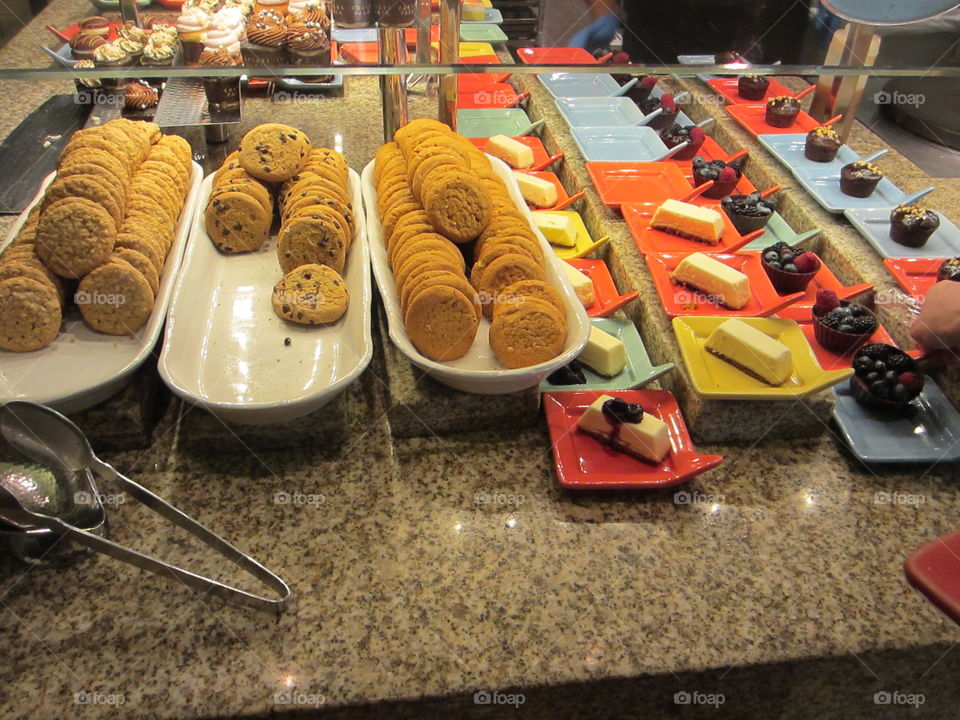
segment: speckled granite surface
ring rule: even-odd
[[[726,463],[673,492],[571,494],[556,487],[545,428],[499,429],[422,440],[392,437],[380,360],[345,394],[346,437],[338,446],[219,454],[184,442],[184,426],[162,434],[148,451],[104,452],[105,458],[238,545],[289,581],[297,597],[280,621],[224,605],[101,556],[61,572],[24,569],[6,557],[0,558],[0,642],[6,650],[0,676],[0,716],[5,718],[210,717],[443,717],[658,718],[699,716],[742,718],[905,717],[903,706],[879,707],[874,692],[923,693],[924,705],[909,716],[954,718],[960,695],[956,685],[959,631],[904,583],[901,565],[908,551],[956,526],[960,505],[953,468],[866,468],[841,449],[831,433],[807,440],[770,432],[756,446],[702,445],[702,452],[725,454]],[[284,116],[328,143],[339,125],[350,164],[360,168],[373,154],[380,124],[372,81],[348,81],[346,103],[284,108]],[[114,539],[227,581],[254,585],[130,501],[114,505]],[[475,704],[474,692],[495,690],[524,696],[520,707]],[[720,709],[683,705],[683,700],[718,694],[724,695]],[[247,120],[277,116],[276,107],[251,103]],[[0,119],[13,127],[12,107]]]

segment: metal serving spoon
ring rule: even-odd
[[[259,596],[196,574],[125,547],[78,527],[71,521],[76,514],[63,511],[63,503],[49,503],[28,484],[14,480],[12,474],[0,475],[0,518],[19,527],[40,527],[115,558],[164,577],[173,576],[191,588],[257,609],[281,613],[290,594],[290,589],[282,579],[223,539],[149,490],[123,475],[95,456],[84,434],[66,417],[44,406],[23,402],[12,402],[0,408],[0,433],[13,446],[32,460],[55,471],[56,478],[76,478],[97,498],[93,475],[110,480],[152,510],[187,531],[256,578],[279,595],[279,600]]]

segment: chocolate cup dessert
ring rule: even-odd
[[[788,259],[792,260],[805,251],[799,248],[787,246],[792,256],[787,257],[779,252],[781,246],[775,245],[763,250],[761,254],[761,264],[777,293],[783,295],[804,291],[821,268],[822,261],[818,260],[816,268],[808,272],[790,271],[771,265],[772,253],[777,253],[777,261],[782,262]]]
[[[849,307],[856,304],[859,309],[860,317],[873,317],[875,322],[870,332],[849,332],[830,327],[825,322],[823,317],[813,316],[814,331],[816,340],[825,348],[839,354],[847,354],[866,342],[875,331],[878,326],[875,315],[869,310],[861,305],[845,301],[841,303],[841,308]]]
[[[834,160],[842,143],[837,132],[827,126],[821,126],[810,131],[807,135],[805,140],[804,157],[815,162],[830,162]]]
[[[733,192],[742,175],[741,167],[735,164],[729,164],[722,160],[705,161],[700,155],[693,158],[692,168],[694,185],[698,186],[709,180],[714,180],[713,186],[702,193],[703,198],[720,199]],[[733,172],[724,172],[725,168],[730,168]]]
[[[850,380],[851,394],[857,402],[868,409],[896,413],[903,413],[923,390],[922,375],[918,372],[916,362],[906,353],[891,345],[876,343],[861,347],[855,354],[852,363],[855,373]],[[897,382],[897,376],[903,373],[914,373],[921,376],[921,380],[916,387],[909,388]],[[872,388],[875,384],[879,385],[876,393]],[[875,363],[879,360],[883,364],[878,367]],[[877,393],[881,391],[884,397]]]
[[[901,205],[892,210],[890,216],[890,236],[893,241],[906,247],[917,248],[924,246],[930,237],[940,226],[939,216],[931,210],[915,205]]]
[[[683,126],[675,123],[660,132],[660,138],[669,149],[688,141],[687,146],[673,155],[671,159],[682,160],[692,159],[701,147],[706,137],[706,133],[697,126]]]
[[[765,113],[765,119],[766,123],[774,127],[781,128],[788,128],[793,125],[800,111],[801,107],[800,101],[791,96],[778,96],[768,100],[766,104]]]
[[[721,206],[741,236],[751,233],[766,226],[775,210],[775,204],[771,201],[763,199],[758,192],[749,194],[732,194],[725,197],[721,200]]]
[[[763,99],[767,92],[769,85],[769,80],[765,77],[757,75],[745,75],[738,78],[738,92],[739,96],[747,100],[758,101]]]
[[[840,182],[840,190],[845,194],[853,197],[864,198],[868,197],[872,194],[883,177],[883,173],[875,165],[862,161],[857,161],[846,165],[841,169]]]

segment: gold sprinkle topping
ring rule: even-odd
[[[882,175],[882,171],[878,167],[872,163],[867,162],[863,161],[856,161],[851,164],[851,168],[855,170],[866,170],[873,173]]]
[[[812,134],[818,137],[833,139],[839,141],[839,137],[835,130],[829,126],[819,126],[812,131]]]

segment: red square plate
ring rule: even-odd
[[[811,307],[802,307],[790,306],[778,312],[777,315],[782,318],[796,321],[804,334],[819,363],[824,370],[836,370],[851,368],[855,350],[843,355],[834,352],[825,348],[816,340]],[[863,344],[874,343],[882,343],[897,346],[889,334],[881,324],[877,329]],[[905,351],[913,357],[918,357],[920,353],[918,350]]]
[[[925,544],[911,554],[904,565],[905,574],[910,584],[924,594],[927,598],[956,623],[960,624],[960,531],[955,531],[949,534]]]
[[[840,300],[849,300],[872,289],[873,284],[858,284],[850,286],[844,286],[836,277],[825,263],[821,261],[820,269],[810,282],[800,298],[791,305],[791,307],[811,309],[815,302],[817,292],[820,288],[834,291]],[[756,252],[759,257],[762,251],[743,251],[747,252]]]
[[[756,236],[741,237],[727,215],[722,210],[718,210],[724,222],[724,235],[718,245],[710,245],[680,237],[673,234],[650,228],[649,224],[656,209],[656,206],[625,203],[621,206],[621,211],[641,253],[673,253],[688,254],[693,252],[732,253],[752,241]]]
[[[534,160],[533,168],[541,169],[546,167],[562,157],[562,155],[552,158],[547,151],[540,137],[535,135],[514,137],[511,138],[531,148],[533,152]],[[470,138],[470,140],[480,151],[485,151],[489,138],[484,137],[480,138]],[[523,169],[525,172],[530,170]]]
[[[921,303],[926,293],[937,281],[936,276],[941,265],[946,258],[884,258],[883,264],[904,290]]]
[[[582,48],[570,47],[527,47],[517,49],[516,53],[521,62],[528,64],[555,64],[559,65],[578,64],[596,64],[597,60],[594,56]]]
[[[639,293],[635,291],[620,295],[609,271],[604,261],[599,259],[567,259],[566,262],[590,278],[594,287],[594,305],[586,310],[589,317],[606,317],[636,299]]]
[[[458,88],[458,94],[457,107],[463,109],[502,108],[517,107],[527,96],[518,94],[513,86],[508,83],[494,83],[489,85],[469,88]]]
[[[715,77],[707,80],[706,84],[717,93],[733,104],[756,103],[758,100],[748,100],[740,96],[738,90],[738,78],[722,77]],[[768,75],[769,84],[765,96],[760,100],[764,101],[772,97],[796,94]]]
[[[716,259],[748,275],[752,294],[750,301],[744,308],[733,310],[723,305],[713,302],[698,291],[673,283],[670,276],[681,260],[691,253],[674,253],[646,254],[645,258],[665,311],[669,317],[690,316],[764,317],[771,316],[800,298],[802,293],[781,296],[777,294],[760,263],[759,253],[710,254]]]
[[[624,163],[602,162],[587,162],[586,167],[593,183],[602,201],[610,207],[617,209],[624,203],[658,206],[666,199],[682,197],[690,192],[691,186],[678,166],[668,162],[632,162]]]
[[[672,393],[661,390],[612,390],[598,391],[549,392],[542,395],[558,481],[562,487],[574,489],[654,489],[674,486],[720,464],[724,457],[715,455],[699,455],[690,437],[680,410]],[[596,439],[577,430],[576,424],[587,407],[598,397],[605,394],[638,404],[667,424],[672,450],[661,463],[655,465],[617,451]]]
[[[502,64],[502,60],[497,55],[478,55],[474,56],[471,56],[460,58],[459,63],[464,64],[499,65],[497,64]]]
[[[765,120],[765,114],[766,104],[738,104],[725,106],[725,110],[741,125],[748,131],[755,136],[763,134],[794,134],[807,133],[821,124],[804,111],[800,111],[793,125],[787,128],[779,128],[769,125]]]

